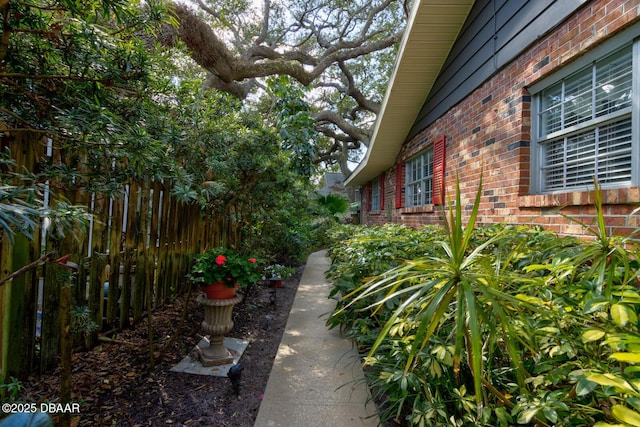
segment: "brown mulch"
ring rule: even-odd
[[[298,285],[303,267],[299,267],[292,277],[284,281],[282,288],[273,289],[264,284],[258,284],[249,291],[243,302],[235,307],[233,312],[234,328],[226,336],[248,339],[250,343],[239,362],[243,367],[239,394],[235,395],[229,379],[225,377],[203,376],[168,371],[195,348],[201,337],[200,324],[203,319],[203,309],[195,301],[195,292],[187,302],[188,308],[185,324],[174,345],[158,358],[153,369],[149,367],[147,324],[144,320],[134,328],[114,334],[111,338],[123,343],[104,343],[91,351],[75,353],[73,357],[73,401],[81,404],[79,415],[74,415],[73,424],[80,426],[153,426],[166,425],[209,426],[253,426]],[[184,308],[185,298],[180,298],[153,312],[153,329],[156,348],[162,348],[175,333]],[[59,370],[22,381],[24,389],[18,399],[22,402],[56,401],[59,390]]]

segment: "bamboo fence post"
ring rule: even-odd
[[[56,366],[59,354],[60,344],[60,295],[61,291],[57,278],[56,266],[51,263],[46,263],[43,268],[43,278],[44,276],[42,295],[41,321],[40,364],[40,371],[44,372]],[[46,244],[46,252],[51,252],[56,256],[66,255],[61,254],[62,250],[60,241],[52,239],[47,235],[46,241],[42,243]],[[51,162],[58,165],[62,164],[62,156],[58,147],[53,147]],[[55,181],[50,182],[51,195],[53,195],[54,190],[58,188]],[[55,202],[51,196],[49,204],[53,206]]]
[[[108,199],[94,197],[94,204],[93,215],[94,219],[93,223],[91,255],[89,278],[88,306],[91,316],[92,321],[101,327],[102,326],[104,293],[104,271],[107,261],[105,253],[106,243],[107,223],[106,219],[108,214]],[[98,344],[98,329],[90,334],[86,334],[86,347],[91,348]]]
[[[31,372],[35,342],[35,336],[37,288],[35,283],[36,277],[32,269],[15,278],[5,286],[10,286],[10,295],[8,307],[10,317],[7,323],[10,329],[7,349],[8,351],[7,363],[5,368],[8,373],[17,377],[23,377]],[[23,235],[16,235],[14,245],[12,249],[13,254],[10,258],[12,266],[11,271],[15,271],[21,267],[30,263],[33,258],[33,244]],[[3,317],[3,327],[6,321]]]
[[[179,292],[179,282],[178,278],[179,254],[178,256],[180,241],[179,243],[180,237],[178,232],[179,228],[179,223],[178,218],[181,218],[182,212],[179,211],[179,204],[176,199],[172,196],[171,209],[172,213],[172,218],[168,225],[169,229],[169,235],[168,233],[170,258],[168,275],[173,286],[173,292],[176,296]]]
[[[159,226],[159,233],[158,268],[157,266],[158,287],[159,291],[157,295],[157,300],[163,302],[171,297],[171,281],[169,277],[170,267],[169,234],[169,224],[173,219],[173,213],[171,210],[171,198],[168,190],[169,186],[165,183],[162,191],[161,210],[162,221]]]
[[[56,366],[57,362],[59,346],[59,325],[60,289],[56,279],[55,264],[48,263],[43,267],[44,282],[42,300],[41,322],[40,365],[40,371],[44,372]],[[58,245],[49,241],[47,248],[47,252],[60,253]]]
[[[175,232],[176,236],[176,244],[174,256],[175,262],[174,264],[173,279],[179,294],[183,292],[183,289],[181,285],[182,281],[181,275],[183,263],[183,257],[185,250],[185,240],[184,225],[188,220],[187,214],[185,210],[185,204],[176,202],[179,213],[179,218],[185,218],[181,221],[177,221]]]
[[[136,263],[135,284],[133,298],[133,312],[134,324],[142,319],[143,310],[145,306],[146,280],[146,244],[147,234],[149,193],[148,182],[146,179],[142,184],[142,188],[138,187],[138,193],[139,207],[137,215],[136,246]]]
[[[142,191],[140,209],[140,233],[138,243],[138,270],[141,274],[137,274],[137,278],[142,277],[141,283],[136,280],[136,286],[141,289],[139,293],[145,297],[140,299],[140,303],[144,302],[147,310],[147,321],[148,343],[150,368],[153,369],[155,365],[154,356],[153,336],[152,313],[152,283],[149,279],[149,270],[150,272],[147,240],[150,235],[148,215],[149,215],[150,191],[150,181],[145,178]]]
[[[65,280],[66,274],[59,275],[60,295],[59,327],[60,333],[60,365],[61,369],[60,376],[61,380],[60,387],[60,401],[63,405],[71,401],[72,380],[71,373],[72,338],[70,327],[70,312],[72,305],[72,293],[71,288],[73,280],[73,276],[69,276]],[[61,417],[61,425],[66,427],[70,425],[70,414],[64,412]]]
[[[122,283],[122,290],[120,302],[120,328],[123,329],[130,325],[129,317],[131,301],[131,276],[133,264],[133,250],[137,236],[137,207],[138,193],[136,183],[132,182],[129,187],[127,203],[128,207],[126,222],[127,226],[125,235],[124,254],[124,263]]]
[[[0,380],[3,384],[7,376],[7,371],[10,370],[9,361],[9,349],[11,330],[11,317],[10,306],[13,283],[9,282],[0,288],[0,319],[1,323],[0,330]],[[11,273],[13,262],[13,254],[12,247],[7,237],[3,232],[2,247],[2,257],[0,260],[0,277],[5,277]]]
[[[183,257],[181,280],[187,290],[191,286],[186,277],[193,264],[193,260],[192,255],[201,252],[203,245],[204,231],[202,224],[201,216],[199,206],[195,205],[188,205],[189,213],[189,219],[188,223],[193,225],[187,228],[188,237],[187,241],[186,252]]]
[[[88,237],[92,231],[91,224],[85,233],[81,233],[81,238],[79,242],[70,244],[73,249],[68,252],[77,255],[79,268],[75,271],[76,275],[75,285],[69,291],[71,298],[69,302],[69,310],[75,306],[87,306],[91,311],[92,305],[91,273],[94,262],[92,258],[88,257],[90,243],[92,239]],[[82,188],[78,188],[74,191],[66,191],[65,197],[75,205],[82,205],[90,215],[92,213],[91,202],[92,196]],[[75,333],[70,336],[73,342],[73,346],[86,346],[89,341],[85,340],[85,336],[81,333]],[[86,159],[78,162],[77,166],[80,172],[86,172]],[[95,229],[95,220],[93,224]]]
[[[151,218],[150,235],[148,247],[150,270],[147,278],[154,287],[154,296],[153,303],[155,307],[163,306],[163,293],[159,283],[159,276],[158,272],[159,264],[159,250],[158,246],[159,236],[159,225],[162,218],[161,213],[160,199],[161,189],[161,183],[156,180],[153,184],[153,196],[151,202]]]
[[[2,383],[7,374],[22,377],[28,375],[32,368],[35,339],[37,304],[37,276],[32,268],[13,278],[10,283],[4,285],[10,287],[2,294],[8,298],[0,302],[0,317],[2,321],[1,341],[6,344],[0,344],[0,361],[0,383]],[[1,275],[6,276],[30,263],[38,258],[39,229],[34,229],[31,241],[24,234],[16,234],[13,246],[9,245],[7,236],[3,236]],[[19,137],[8,139],[8,144],[18,169],[24,167],[31,171],[35,168],[41,151],[40,137],[26,132]],[[22,184],[16,180],[15,185]]]
[[[118,300],[120,296],[121,264],[121,250],[123,222],[124,208],[124,201],[122,197],[112,199],[111,210],[109,253],[109,284],[107,300],[106,319],[108,325],[113,325],[118,315]]]

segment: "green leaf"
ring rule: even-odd
[[[584,331],[582,335],[582,339],[583,343],[586,343],[595,341],[599,340],[605,336],[605,332],[603,330],[597,329],[591,329]]]
[[[625,303],[630,304],[628,303],[635,304],[640,303],[640,296],[637,291],[626,290],[625,291],[619,292],[612,292],[612,295],[614,295],[621,298]]]
[[[640,398],[634,397],[627,397],[626,402],[627,404],[632,406],[632,409],[639,410],[640,410]]]
[[[527,424],[531,422],[531,421],[536,415],[540,408],[531,408],[526,410],[519,413],[517,420],[518,424]]]
[[[622,327],[626,325],[632,318],[634,314],[631,311],[629,307],[625,305],[621,304],[613,304],[610,309],[611,317],[613,321],[617,326]]]
[[[548,407],[544,407],[542,410],[543,415],[545,416],[547,420],[553,423],[557,423],[558,417],[557,413],[554,408]]]
[[[614,417],[618,420],[636,427],[640,427],[640,414],[637,412],[626,407],[622,405],[614,405],[612,409],[612,413]]]
[[[631,346],[640,346],[640,336],[632,334],[626,333],[622,333],[618,334],[609,334],[604,342],[612,346],[616,345],[619,346],[623,345],[627,348],[631,348]]]
[[[594,427],[629,427],[623,424],[612,424],[604,422],[598,422],[594,424]]]
[[[635,395],[637,394],[632,386],[626,381],[611,374],[587,373],[585,377],[588,380],[596,383],[602,386],[611,386],[621,391],[634,394]]]
[[[590,381],[585,378],[581,378],[578,382],[576,386],[576,390],[577,396],[583,396],[588,394],[592,392],[598,385],[597,383]]]
[[[498,419],[501,427],[505,427],[509,425],[510,422],[511,424],[511,418],[506,409],[507,408],[501,407],[497,407],[496,409],[495,407],[495,412],[496,416]]]
[[[640,353],[617,352],[610,355],[609,358],[616,360],[620,362],[636,363],[640,363]]]
[[[585,302],[584,311],[585,315],[603,309],[609,305],[610,301],[608,298],[602,297],[595,297]]]

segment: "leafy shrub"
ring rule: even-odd
[[[442,236],[442,230],[435,227],[426,227],[418,231],[406,226],[391,224],[377,227],[367,227],[359,225],[342,225],[333,229],[330,237],[332,242],[329,248],[329,256],[333,260],[327,275],[335,284],[329,296],[349,295],[367,279],[381,274],[406,260],[425,254],[432,248],[437,238]],[[375,300],[362,300],[356,305],[346,306],[347,299],[338,301],[338,311],[327,321],[330,327],[340,326],[355,339],[361,348],[365,349],[371,346],[377,337],[378,328],[383,322],[385,314],[382,313],[373,320],[362,314],[368,305]],[[394,307],[394,301],[388,301],[388,308]],[[363,311],[358,316],[357,311]]]
[[[416,230],[396,225],[374,227],[354,226],[334,228],[330,253],[332,264],[328,273],[334,284],[332,295],[341,297],[328,325],[347,329],[362,350],[370,352],[365,358],[367,375],[376,396],[386,402],[381,418],[402,420],[410,425],[484,425],[595,426],[640,425],[640,337],[638,313],[640,306],[639,277],[640,251],[635,240],[607,235],[600,201],[596,198],[598,219],[591,229],[595,238],[587,241],[558,236],[541,228],[501,225],[475,227],[472,214],[468,224],[462,227],[460,211],[450,208],[447,229],[431,228]]]

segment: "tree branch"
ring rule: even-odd
[[[249,94],[251,90],[257,83],[254,79],[249,80],[243,83],[235,82],[237,81],[226,82],[222,80],[215,74],[211,73],[208,76],[204,84],[204,88],[214,89],[228,93],[240,99],[245,99]]]
[[[209,25],[201,20],[189,9],[186,6],[173,3],[172,10],[179,22],[179,26],[177,34],[190,50],[192,58],[200,65],[207,70],[214,74],[227,84],[236,79],[235,74],[236,60],[233,54],[217,36]]]
[[[380,113],[381,105],[380,103],[367,99],[357,87],[354,80],[353,75],[344,62],[345,61],[339,61],[338,64],[346,79],[347,79],[348,85],[346,93],[350,96],[357,102],[359,106],[368,111],[375,113],[376,115]]]
[[[111,83],[111,79],[105,79],[68,75],[40,75],[17,73],[0,73],[0,78],[6,77],[16,79],[25,79],[42,80],[46,79],[65,80],[77,81],[92,82],[107,83]]]
[[[263,0],[263,19],[260,33],[254,42],[255,45],[257,46],[265,42],[267,38],[269,30],[270,18],[271,0]]]
[[[360,57],[392,46],[400,40],[403,30],[371,43],[366,43],[364,39],[356,42],[340,44],[347,49],[336,48],[328,50],[310,71],[305,70],[303,65],[310,61],[310,56],[303,52],[298,51],[275,55],[271,49],[264,46],[252,48],[256,52],[271,60],[263,62],[255,62],[237,58],[226,46],[209,25],[201,20],[189,9],[183,5],[173,4],[173,10],[180,24],[177,34],[190,50],[193,59],[200,65],[226,83],[248,79],[276,75],[288,75],[304,85],[309,85],[330,66],[338,61],[343,61]],[[305,62],[299,63],[297,58],[304,58]]]
[[[349,122],[333,111],[328,111],[324,110],[311,115],[319,124],[326,122],[334,124],[352,138],[350,139],[361,141],[367,145],[370,139],[370,132]]]
[[[0,281],[0,286],[1,286],[8,282],[13,280],[14,278],[23,274],[28,271],[41,265],[49,261],[53,260],[54,252],[51,252],[44,254],[36,260],[20,268],[1,280]]]

